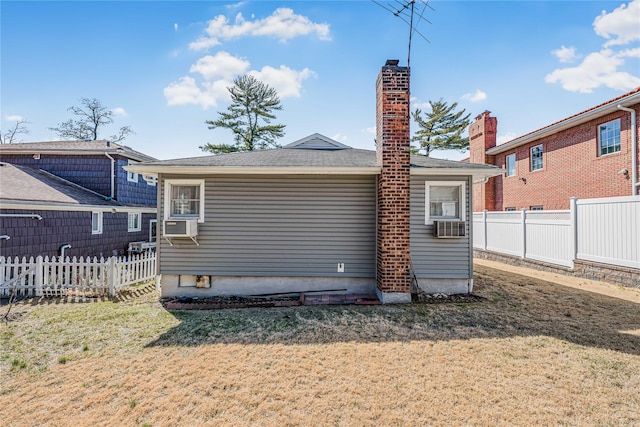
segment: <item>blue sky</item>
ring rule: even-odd
[[[115,112],[115,124],[100,135],[107,138],[121,126],[130,125],[135,132],[124,144],[161,159],[206,155],[198,147],[207,143],[231,143],[232,135],[228,130],[209,130],[205,124],[228,106],[226,87],[238,73],[251,73],[277,88],[284,106],[277,119],[288,126],[282,145],[318,132],[356,148],[374,149],[375,101],[375,77],[387,59],[399,59],[402,66],[407,62],[408,25],[371,1],[248,1],[244,2],[194,1],[124,1],[16,2],[0,1],[1,31],[0,114],[3,133],[18,118],[28,119],[30,134],[21,136],[24,142],[58,139],[49,129],[72,117],[66,110],[81,98],[96,98]],[[498,119],[498,138],[501,143],[620,95],[640,85],[640,1],[436,1],[423,14],[431,23],[420,21],[416,27],[430,42],[414,35],[411,57],[413,107],[441,98],[475,115],[489,109]],[[456,152],[437,152],[432,155],[456,160],[467,156]]]

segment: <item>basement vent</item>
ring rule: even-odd
[[[466,221],[434,221],[434,237],[439,238],[458,238],[466,236]]]

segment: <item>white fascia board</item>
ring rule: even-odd
[[[504,169],[481,170],[477,169],[437,168],[411,168],[411,175],[416,176],[472,176],[475,178],[490,178],[505,173]]]
[[[256,175],[260,174],[267,175],[378,175],[380,172],[380,167],[255,167],[233,166],[182,166],[150,165],[138,164],[123,167],[126,171],[147,175],[157,176],[157,174],[202,175],[212,174],[221,175]]]
[[[560,132],[576,126],[612,112],[619,111],[617,106],[627,104],[634,105],[640,102],[640,93],[635,93],[627,97],[614,101],[600,107],[566,119],[557,123],[533,132],[487,150],[485,154],[492,155],[499,154],[540,139]]]
[[[17,201],[0,201],[0,209],[34,210],[55,211],[70,211],[103,212],[118,213],[139,213],[150,214],[157,213],[157,208],[136,207],[120,206],[112,207],[100,205],[70,204],[59,204],[39,202]]]

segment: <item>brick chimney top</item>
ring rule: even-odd
[[[486,110],[484,112],[478,115],[475,119],[476,121],[479,120],[484,116],[485,117],[489,117],[491,113],[490,111]]]
[[[399,60],[395,59],[388,59],[385,64],[385,66],[398,66],[399,62]]]

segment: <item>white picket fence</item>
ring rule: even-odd
[[[156,252],[147,252],[128,257],[92,258],[50,258],[41,256],[29,259],[9,258],[0,257],[0,297],[7,297],[13,294],[20,296],[35,296],[104,295],[115,296],[118,291],[124,287],[154,279],[156,275]]]
[[[571,210],[553,211],[485,212],[473,213],[473,242],[474,248],[496,252],[573,268],[574,259],[580,259],[633,268],[640,268],[640,196],[591,199],[571,199]]]

